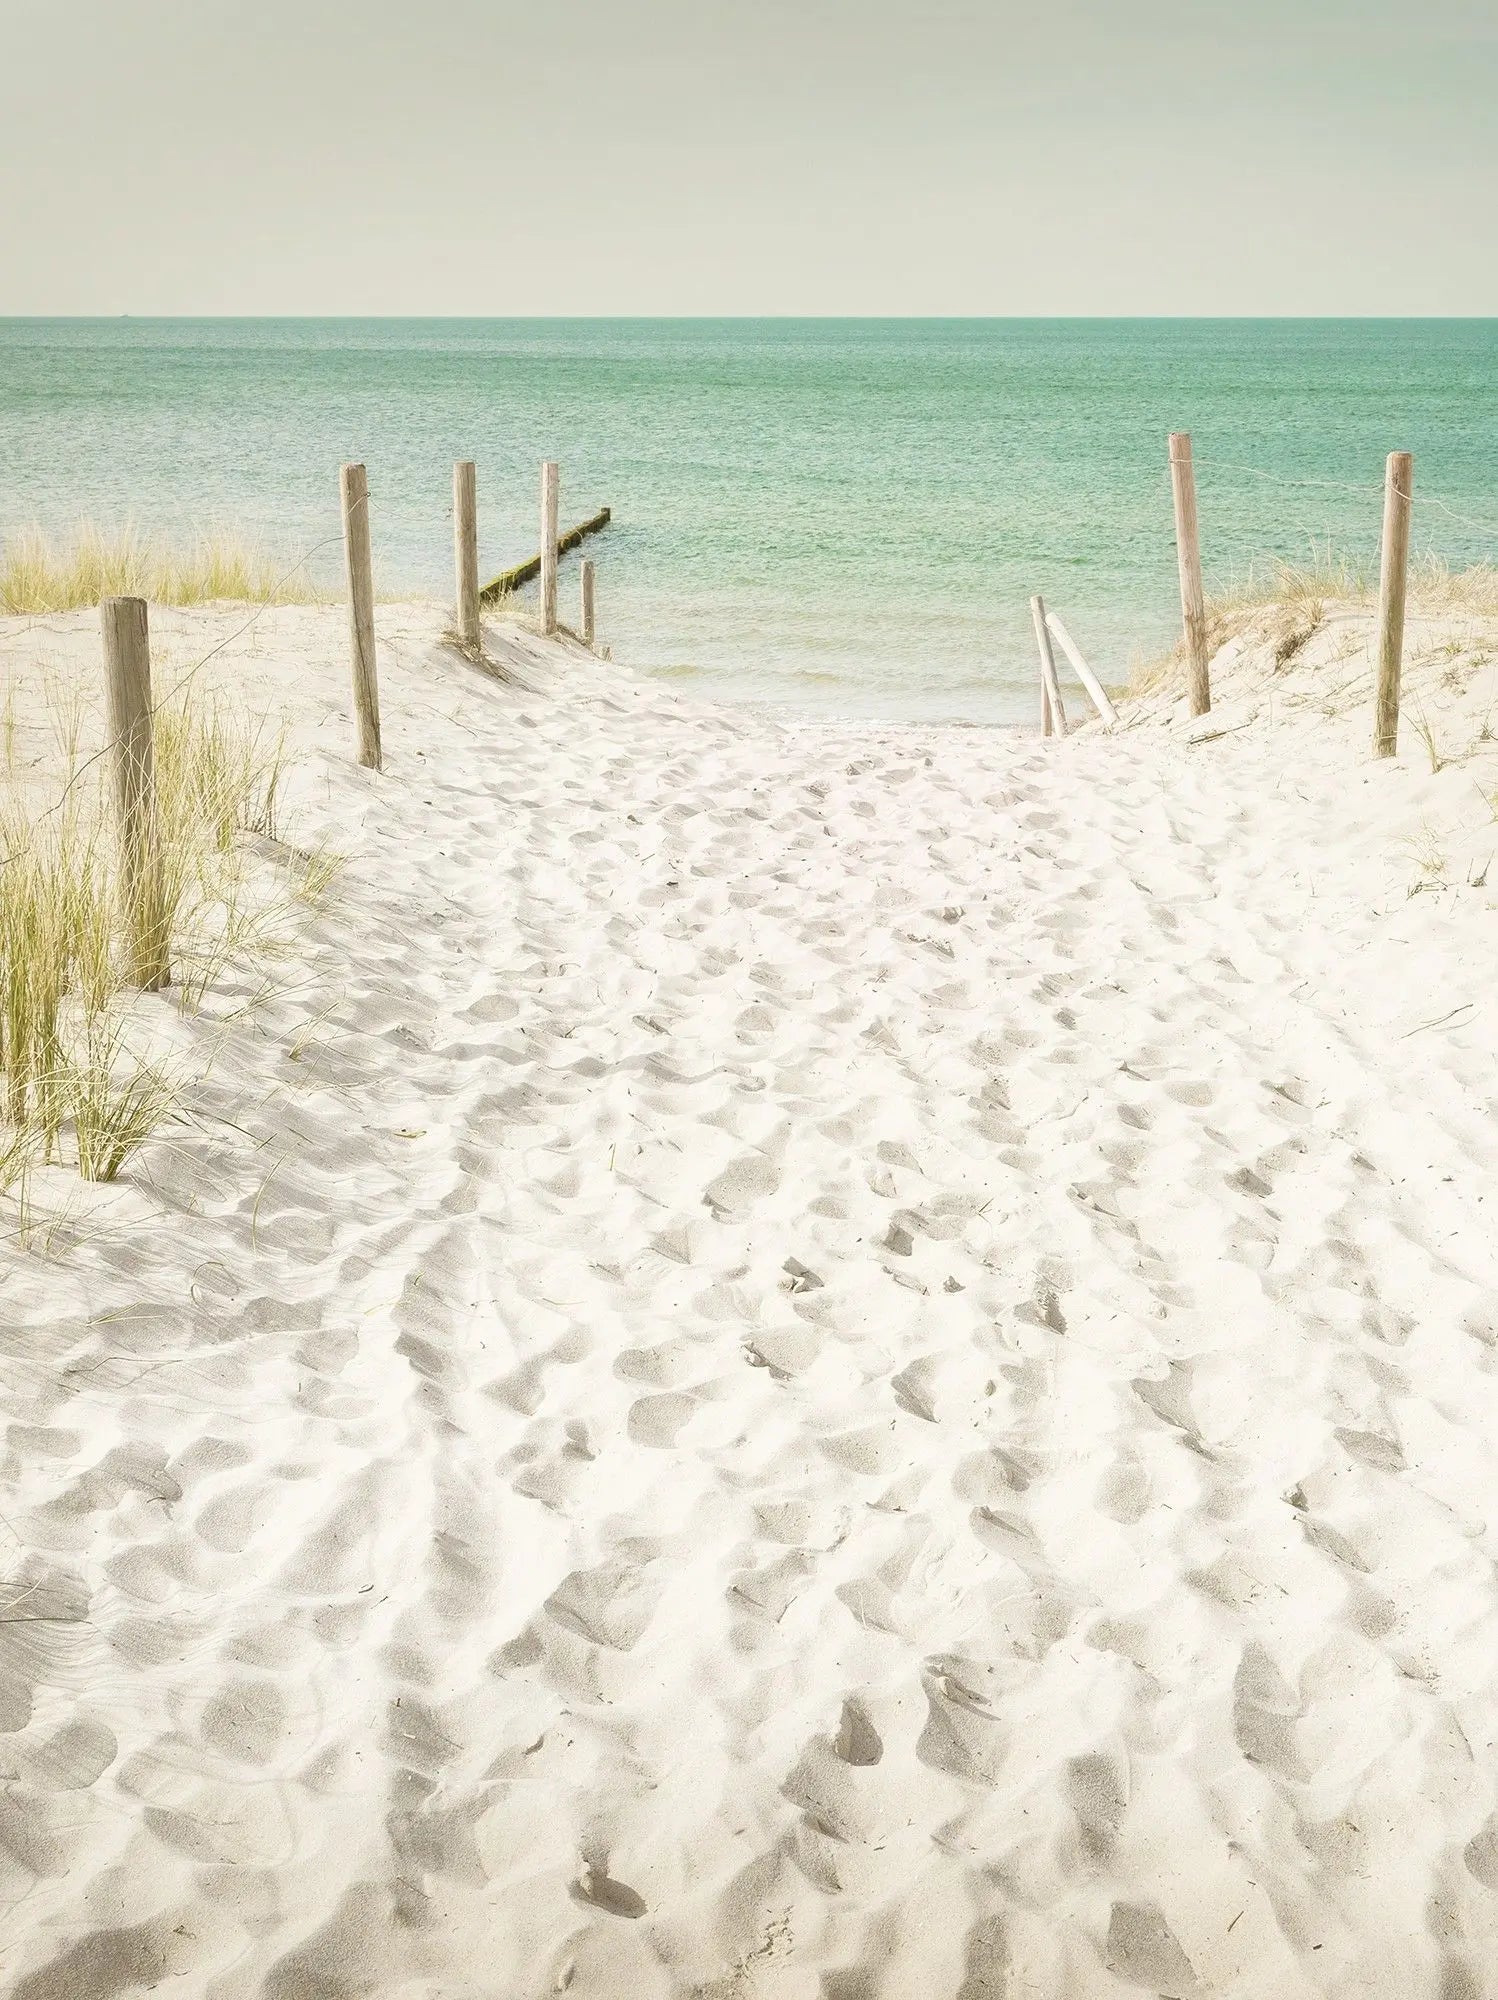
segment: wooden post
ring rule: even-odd
[[[1103,722],[1110,729],[1119,721],[1116,708],[1087,663],[1065,625],[1056,613],[1048,611],[1045,615],[1046,626],[1061,646]]]
[[[476,486],[476,467],[472,461],[458,461],[453,466],[453,499],[456,588],[456,628],[462,646],[476,653],[481,645],[479,603]]]
[[[1039,651],[1043,696],[1043,735],[1052,733],[1063,739],[1067,734],[1067,725],[1042,597],[1038,595],[1031,598],[1030,606]],[[1045,728],[1047,707],[1052,728]]]
[[[1413,483],[1413,456],[1405,450],[1387,455],[1377,630],[1377,673],[1373,755],[1381,757],[1394,756],[1397,744]]]
[[[381,737],[374,629],[372,566],[366,468],[361,464],[344,464],[341,479],[344,536],[349,593],[352,669],[358,761],[360,765],[377,771],[381,768]]]
[[[559,469],[556,462],[545,461],[541,469],[540,596],[542,633],[552,636],[557,630],[557,596]]]
[[[121,597],[104,599],[100,605],[115,791],[120,821],[122,872],[132,979],[146,990],[158,990],[170,983],[169,940],[156,804],[150,655],[147,605],[141,598]]]
[[[1190,434],[1173,432],[1168,440],[1173,491],[1183,629],[1187,663],[1187,687],[1191,716],[1205,715],[1211,709],[1205,611],[1200,557],[1198,519]]]
[[[584,559],[581,565],[581,638],[591,651],[595,638],[595,562],[591,559]]]

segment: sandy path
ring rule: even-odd
[[[1485,1996],[1498,1954],[1498,1601],[1490,1521],[1498,1422],[1492,1001],[1476,907],[1405,896],[1386,838],[1387,786],[1142,737],[1043,745],[984,731],[811,727],[702,710],[525,639],[498,642],[529,691],[491,684],[421,649],[417,622],[390,666],[395,741],[425,740],[378,788],[328,754],[320,806],[352,854],[335,903],[309,930],[303,983],[227,1034],[193,1128],[155,1149],[117,1219],[57,1268],[12,1259],[0,1298],[14,1607],[0,1628],[0,1964],[13,2000],[87,2000],[154,1990],[213,2000],[546,1995],[876,2000],[1084,1995]],[[304,679],[337,684],[338,630],[285,615]]]

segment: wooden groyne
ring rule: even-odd
[[[522,585],[535,579],[541,573],[542,561],[539,554],[500,573],[483,586],[479,593],[480,603],[492,603],[509,594]],[[558,557],[576,548],[585,539],[606,527],[611,520],[611,509],[605,506],[595,515],[558,538],[556,546]]]

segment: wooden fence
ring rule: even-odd
[[[156,823],[153,714],[147,605],[138,598],[111,598],[101,605],[111,744],[119,815],[133,976],[145,988],[163,987],[171,977],[162,910],[161,865]],[[479,586],[477,471],[471,460],[453,464],[455,587],[454,641],[471,657],[482,657],[481,606],[539,576],[541,629],[547,636],[558,632],[558,558],[609,523],[608,507],[564,534],[558,533],[559,467],[547,460],[540,470],[540,553]],[[1389,758],[1397,748],[1402,658],[1413,491],[1413,457],[1407,450],[1389,453],[1386,467],[1377,623],[1374,755]],[[340,477],[350,636],[355,749],[358,764],[378,773],[382,764],[368,481],[363,464],[346,464]],[[1168,443],[1180,590],[1186,701],[1192,718],[1210,712],[1208,643],[1191,435],[1178,431]],[[1036,594],[1030,606],[1039,659],[1041,735],[1065,739],[1068,725],[1053,646],[1059,645],[1106,730],[1118,725],[1118,711],[1061,618]],[[581,565],[579,623],[572,636],[592,651],[596,643],[596,569],[591,559]]]
[[[1405,450],[1389,453],[1385,473],[1379,592],[1375,634],[1374,756],[1393,757],[1397,744],[1413,492],[1413,455]],[[1191,718],[1210,712],[1211,696],[1207,626],[1194,469],[1190,433],[1171,433],[1168,444],[1181,608],[1184,691]],[[1059,644],[1107,730],[1119,723],[1116,709],[1061,620],[1036,596],[1030,601],[1039,657],[1041,735],[1066,737],[1067,726],[1051,640]]]

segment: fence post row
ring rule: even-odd
[[[457,461],[453,468],[453,500],[456,589],[456,627],[461,644],[470,651],[478,652],[481,642],[479,599],[476,487],[476,465],[470,461]]]
[[[363,464],[344,464],[341,474],[342,511],[349,599],[352,668],[358,764],[377,771],[381,768],[381,733],[375,647],[372,566],[366,469]]]
[[[1211,704],[1196,495],[1189,433],[1172,433],[1168,441],[1172,483],[1190,713],[1194,718],[1208,713]]]
[[[145,601],[134,596],[103,599],[100,606],[115,794],[120,820],[122,867],[132,979],[145,990],[158,990],[170,983],[168,926],[157,815],[148,613]]]
[[[557,606],[559,471],[556,461],[544,461],[541,468],[540,601],[542,631],[546,635],[555,635],[558,626]]]
[[[1065,738],[1068,732],[1043,599],[1038,594],[1029,601],[1039,651],[1042,692],[1042,734]]]
[[[1373,755],[1392,758],[1397,748],[1413,484],[1413,455],[1406,450],[1389,453],[1386,468],[1376,640],[1377,671]]]

